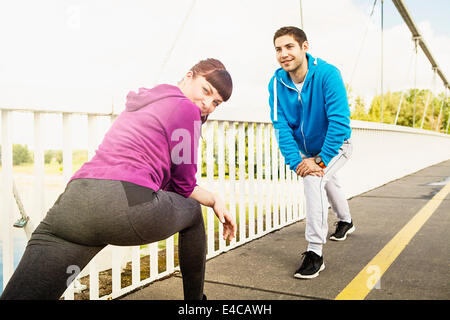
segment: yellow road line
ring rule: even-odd
[[[363,300],[375,286],[379,285],[380,278],[393,262],[399,255],[414,236],[440,205],[450,191],[450,182],[440,190],[389,242],[334,299],[339,300]]]

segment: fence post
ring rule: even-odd
[[[280,225],[283,226],[286,224],[286,197],[285,190],[286,192],[285,175],[285,169],[286,167],[284,158],[279,149],[279,160],[280,178],[280,182],[279,187],[281,191],[280,196]]]
[[[72,114],[68,113],[63,113],[63,176],[64,184],[67,184],[69,180],[72,175]]]
[[[265,173],[264,183],[265,187],[265,192],[264,194],[266,198],[265,205],[265,232],[269,232],[271,229],[271,218],[272,214],[271,203],[272,188],[271,181],[271,161],[270,157],[271,155],[270,138],[271,126],[266,124],[264,130],[264,151],[265,159],[264,157]]]
[[[34,112],[34,174],[35,178],[34,191],[34,213],[35,221],[34,226],[36,227],[40,220],[44,217],[45,213],[44,180],[44,173],[45,167],[42,128],[42,112]]]
[[[238,130],[239,130],[238,150],[239,158],[238,157],[239,165],[239,242],[242,243],[245,241],[246,237],[246,179],[245,156],[245,123],[240,121]]]
[[[225,121],[219,121],[218,124],[217,138],[218,142],[218,174],[219,194],[222,199],[227,203],[227,199],[225,197],[225,132]],[[220,222],[218,223],[219,229],[218,227],[219,250],[222,251],[225,247],[226,243],[222,236],[223,232],[223,226]]]
[[[1,224],[3,239],[2,237],[3,271],[3,288],[5,288],[14,271],[13,233],[12,227],[13,223],[13,196],[12,192],[13,188],[13,159],[12,150],[11,127],[11,111],[2,110],[2,133],[1,144],[2,148],[1,152],[2,168],[2,195],[1,200],[2,204],[1,209]]]
[[[263,179],[262,181],[263,173],[263,134],[262,129],[263,131],[263,124],[258,122],[257,127],[256,137],[257,159],[257,189],[256,187],[257,195],[257,233],[259,237],[263,232],[263,222],[264,216],[263,207],[264,209],[263,202]]]
[[[235,184],[236,176],[235,178],[236,173],[235,152],[235,138],[236,134],[235,129],[235,122],[229,122],[228,135],[228,153],[229,175],[229,192],[230,196],[229,201],[229,211],[236,223],[236,182]],[[231,242],[231,246],[234,246],[236,243],[236,236]]]
[[[89,294],[90,300],[95,300],[99,298],[99,272],[97,265],[97,260],[95,256],[89,263]],[[91,160],[95,154],[95,151],[98,143],[97,126],[97,117],[93,115],[88,115],[88,160]]]
[[[206,130],[206,153],[207,175],[207,184],[209,189],[213,189],[214,175],[214,122],[210,121],[205,123],[207,125]],[[207,255],[208,257],[213,255],[215,250],[215,242],[214,223],[215,225],[214,217],[214,213],[213,209],[208,207],[207,210]]]
[[[279,153],[278,148],[278,144],[276,140],[276,133],[275,129],[271,129],[272,147],[272,151],[271,149],[272,157],[272,187],[274,191],[273,194],[273,226],[271,227],[275,228],[279,226],[279,189],[280,185],[278,181],[278,155]]]
[[[249,213],[248,223],[249,227],[249,239],[253,239],[255,235],[255,202],[254,204],[255,196],[254,169],[254,152],[255,154],[254,147],[254,123],[249,122],[247,131],[248,135],[248,182],[249,188],[248,197],[249,209],[248,207]]]

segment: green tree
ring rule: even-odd
[[[87,161],[88,159],[88,150],[73,150],[73,163],[80,164],[81,164]]]
[[[405,92],[403,97],[397,122],[397,125],[407,126],[412,127],[414,122],[414,128],[420,128],[422,124],[422,119],[424,120],[423,129],[431,130],[435,130],[436,128],[440,110],[444,96],[442,93],[434,97],[429,89],[419,90],[410,89]],[[396,115],[400,103],[402,92],[388,92],[383,97],[383,123],[394,124]],[[368,114],[369,116],[369,121],[379,122],[381,117],[381,96],[379,95],[373,98]],[[445,126],[448,119],[443,119],[441,114],[441,118],[439,127],[441,131],[445,130]],[[442,114],[446,113],[448,109],[448,104],[444,103]],[[415,106],[415,118],[414,115],[414,104]],[[424,117],[424,112],[426,112]]]
[[[388,123],[392,124],[395,122],[395,118],[397,111],[398,105],[400,101],[401,96],[401,92],[388,92],[383,95],[383,123]],[[368,114],[369,114],[369,121],[379,122],[381,119],[381,96],[379,95],[373,98]]]
[[[32,156],[29,150],[27,145],[15,144],[13,144],[13,165],[19,165],[25,163],[32,163],[33,161]]]
[[[47,164],[52,163],[50,162],[55,161],[59,164],[62,164],[62,151],[60,150],[46,150],[44,153],[44,162]]]
[[[367,112],[366,112],[364,99],[359,96],[355,99],[355,101],[353,106],[353,110],[351,113],[351,119],[357,120],[368,121],[369,121],[369,116]]]

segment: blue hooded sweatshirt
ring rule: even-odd
[[[350,121],[350,113],[345,86],[339,71],[336,67],[318,58],[314,58],[306,52],[308,63],[308,71],[301,92],[295,86],[288,73],[281,68],[277,69],[268,86],[269,94],[270,116],[275,129],[275,133],[280,150],[291,170],[295,170],[298,165],[302,160],[301,154],[308,157],[320,156],[326,166],[332,158],[336,156],[344,141],[350,138],[351,134]],[[274,82],[276,82],[276,90],[274,93]],[[275,95],[277,102],[274,107],[274,100]],[[274,119],[274,108],[277,112]]]

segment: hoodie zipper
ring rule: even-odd
[[[291,89],[297,92],[298,93],[298,97],[301,104],[302,112],[301,130],[303,141],[304,146],[306,153],[309,153],[306,146],[306,142],[303,130],[303,126],[304,110],[303,103],[301,97],[301,95],[297,88],[293,88],[285,84],[282,78],[280,78],[281,83],[286,86],[286,87]]]

